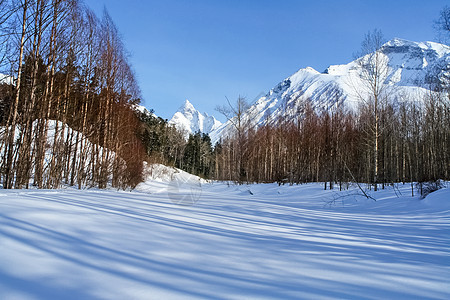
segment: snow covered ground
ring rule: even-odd
[[[357,189],[343,192],[324,190],[322,185],[278,186],[274,184],[239,186],[200,181],[186,173],[174,172],[169,180],[150,180],[139,186],[137,191],[127,192],[92,190],[0,190],[0,299],[250,299],[450,299],[450,188],[431,193],[425,200],[410,196],[410,185],[401,186],[395,191],[391,188],[372,194],[378,201],[366,200],[357,194]]]

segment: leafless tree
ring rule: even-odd
[[[237,172],[238,172],[236,177],[239,183],[242,183],[246,179],[246,174],[244,158],[247,153],[247,135],[248,131],[251,127],[251,116],[247,112],[249,105],[244,97],[239,96],[233,105],[226,97],[227,105],[217,107],[216,110],[225,116],[232,126],[232,132],[226,134],[231,134],[230,138],[235,141],[235,144],[231,147],[237,152],[235,156],[236,160]]]
[[[438,35],[438,38],[441,42],[446,43],[450,40],[450,6],[445,6],[440,12],[439,18],[435,21],[435,27],[437,31]]]
[[[369,116],[371,120],[367,129],[372,149],[373,165],[373,183],[376,191],[379,178],[379,161],[380,139],[382,132],[380,121],[380,115],[382,107],[387,101],[390,86],[386,83],[388,76],[388,61],[387,57],[380,49],[385,42],[382,32],[376,29],[371,32],[368,32],[365,36],[361,46],[360,57],[357,61],[362,71],[360,75],[362,85],[354,87],[363,103],[363,108],[370,112]]]
[[[16,91],[12,109],[10,111],[7,127],[7,142],[5,146],[5,155],[6,161],[4,187],[7,188],[12,188],[13,184],[14,173],[13,164],[14,164],[15,136],[17,123],[19,102],[21,90],[22,71],[24,54],[26,33],[28,19],[28,14],[29,4],[28,0],[24,0],[21,4],[21,8],[20,11],[22,15],[21,20],[21,28],[19,48],[17,76],[15,81]]]

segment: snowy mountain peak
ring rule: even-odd
[[[416,42],[398,38],[394,38],[383,45],[380,50],[384,53],[389,53],[390,51],[399,53],[402,52],[402,53],[413,52],[410,54],[418,54],[422,52],[426,52],[427,51],[432,52],[439,57],[442,57],[447,54],[450,49],[450,47],[446,45],[434,42],[427,41],[425,42]]]
[[[196,111],[195,107],[194,107],[188,99],[186,99],[184,103],[178,110],[178,112],[185,113],[189,113],[194,114]]]
[[[169,123],[173,125],[178,129],[184,132],[186,139],[189,135],[198,131],[208,134],[222,125],[222,123],[206,113],[201,113],[197,110],[195,108],[190,101],[186,99],[184,103],[173,116]]]
[[[267,122],[272,122],[282,117],[297,118],[303,102],[308,101],[315,110],[327,110],[340,105],[352,109],[356,109],[367,91],[364,89],[363,72],[360,62],[368,57],[364,56],[346,64],[338,65],[332,65],[321,73],[310,67],[303,68],[279,83],[263,97],[259,99],[249,108],[244,118],[250,119],[255,127]],[[396,86],[395,93],[390,93],[390,98],[394,101],[403,101],[403,99],[419,99],[427,92],[426,88],[430,78],[442,78],[450,76],[450,46],[432,42],[417,42],[394,38],[383,45],[378,51],[382,55],[387,71],[385,81],[386,85]],[[228,122],[211,134],[213,143],[232,132],[233,126]]]
[[[393,38],[385,43],[382,47],[400,47],[416,44],[418,43],[411,41],[399,38]]]

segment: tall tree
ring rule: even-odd
[[[22,14],[21,23],[21,32],[20,36],[18,60],[17,78],[15,83],[16,89],[15,97],[12,108],[10,112],[9,119],[7,125],[7,143],[5,148],[5,152],[6,164],[5,171],[4,188],[12,188],[13,186],[14,168],[13,170],[15,143],[15,137],[17,122],[19,103],[20,96],[21,90],[22,70],[24,54],[26,32],[28,20],[28,14],[29,4],[28,0],[24,0],[24,1],[20,3],[20,10]]]
[[[244,97],[239,96],[233,105],[226,97],[227,105],[219,106],[215,109],[219,112],[225,116],[232,126],[234,132],[228,133],[232,136],[232,140],[236,140],[236,144],[231,147],[237,151],[235,156],[236,160],[235,163],[237,167],[237,171],[238,173],[236,177],[241,184],[246,177],[246,172],[245,167],[244,158],[247,153],[247,134],[249,130],[252,126],[251,122],[252,122],[250,114],[246,114],[249,107],[248,103]]]
[[[373,172],[372,181],[376,191],[379,178],[379,161],[380,139],[382,133],[380,121],[381,106],[387,102],[388,92],[389,86],[386,82],[388,75],[388,60],[386,55],[379,50],[385,42],[382,32],[376,29],[371,32],[368,32],[365,36],[361,46],[360,57],[357,61],[362,71],[360,75],[363,85],[355,87],[364,107],[370,114],[370,123],[368,127],[368,131],[370,142],[372,148],[373,166]]]

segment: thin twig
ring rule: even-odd
[[[352,173],[348,167],[345,161],[344,162],[344,166],[345,166],[347,170],[350,174],[353,180],[356,184],[357,186],[363,194],[367,199],[371,199],[375,201],[376,201],[376,199],[367,194],[362,188],[356,180]]]

